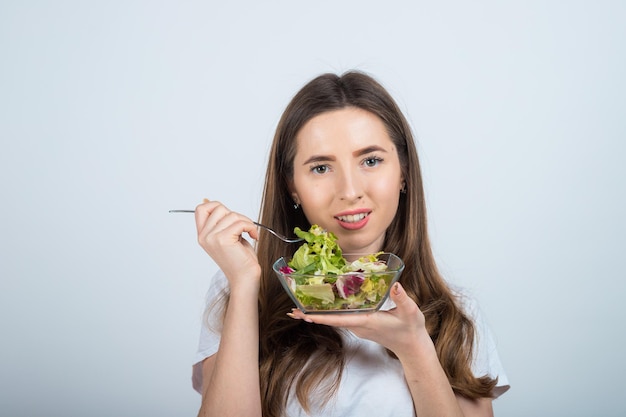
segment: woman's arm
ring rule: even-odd
[[[253,238],[257,238],[257,229],[250,219],[230,211],[220,203],[206,201],[195,209],[199,243],[218,265],[228,279],[230,290],[229,300],[225,312],[219,348],[215,354],[204,360],[202,367],[202,401],[199,413],[199,417],[216,416],[222,417],[237,416],[261,416],[261,404],[258,357],[259,336],[258,331],[258,299],[261,270],[253,246],[241,236],[246,232]]]
[[[493,417],[492,400],[488,398],[473,400],[454,394],[437,356],[434,345],[430,337],[426,337],[422,340],[418,340],[400,354],[396,353],[403,367],[406,379],[415,407],[418,416],[452,416],[475,417]]]
[[[226,312],[220,344],[217,353],[204,360],[202,367],[202,402],[198,417],[216,416],[222,417],[235,416],[261,416],[261,408],[258,361],[258,313],[257,306],[258,292],[252,291],[248,294],[232,294]]]

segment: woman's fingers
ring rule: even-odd
[[[202,203],[196,206],[195,211],[195,219],[197,228],[197,232],[199,235],[204,228],[209,217],[213,210],[219,203],[217,202],[211,202],[205,198]]]
[[[221,245],[227,245],[240,243],[245,240],[242,235],[246,233],[253,239],[258,239],[258,231],[256,225],[249,219],[244,216],[237,213],[230,212],[216,219],[215,224],[211,218],[205,227],[205,231],[201,232],[200,238],[204,240],[206,244],[217,243]]]
[[[395,313],[401,316],[413,316],[419,313],[419,309],[417,305],[408,295],[401,284],[397,281],[392,287],[390,291],[390,298],[396,305],[395,309]]]
[[[258,231],[252,220],[241,214],[231,211],[225,206],[217,201],[210,201],[205,198],[203,202],[195,208],[195,217],[199,243],[206,248],[210,245],[217,244],[221,245],[239,243],[243,233],[247,233],[252,239],[258,239]]]
[[[343,314],[306,314],[295,307],[288,315],[295,319],[300,319],[310,323],[314,323],[336,327],[347,328],[352,328],[365,327],[370,320],[370,316],[375,313]]]
[[[195,217],[198,234],[198,242],[205,251],[217,264],[224,273],[228,279],[232,290],[240,286],[254,285],[258,286],[258,279],[260,275],[260,267],[253,245],[242,236],[245,232],[253,239],[258,239],[258,231],[256,225],[248,217],[230,210],[218,201],[211,201],[206,200],[197,206],[195,212]]]
[[[195,215],[197,230],[199,234],[205,229],[211,229],[225,216],[231,212],[224,205],[217,201],[209,201],[208,199],[204,199],[203,203],[197,206],[195,210]]]

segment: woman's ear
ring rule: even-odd
[[[294,185],[292,181],[291,180],[288,184],[289,191],[291,195],[294,205],[295,208],[299,207],[300,203],[300,200],[296,191]]]

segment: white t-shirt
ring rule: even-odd
[[[295,395],[290,396],[286,413],[287,417],[346,417],[358,415],[370,415],[374,410],[378,417],[415,417],[412,399],[399,361],[389,356],[384,347],[374,342],[357,337],[349,331],[344,331],[343,335],[346,355],[346,363],[337,394],[323,409],[312,410],[311,414],[305,413]],[[497,386],[494,390],[494,395],[498,397],[509,389],[509,383],[499,358],[491,332],[485,322],[475,301],[470,297],[462,296],[463,308],[474,321],[476,332],[472,370],[476,376],[488,375],[493,378],[498,377]],[[202,361],[217,352],[220,340],[219,326],[207,326],[207,320],[203,320],[198,349],[194,361],[192,376],[192,382],[194,389],[201,393],[202,377]],[[207,294],[207,302],[211,303],[224,291],[228,283],[223,273],[218,271]],[[382,309],[394,308],[393,303],[389,301]],[[215,323],[216,317],[208,317],[209,322]]]

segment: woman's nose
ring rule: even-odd
[[[337,188],[340,199],[350,201],[355,201],[363,197],[364,192],[363,185],[363,181],[358,174],[358,173],[351,170],[344,170],[338,179],[339,184],[337,184]]]

